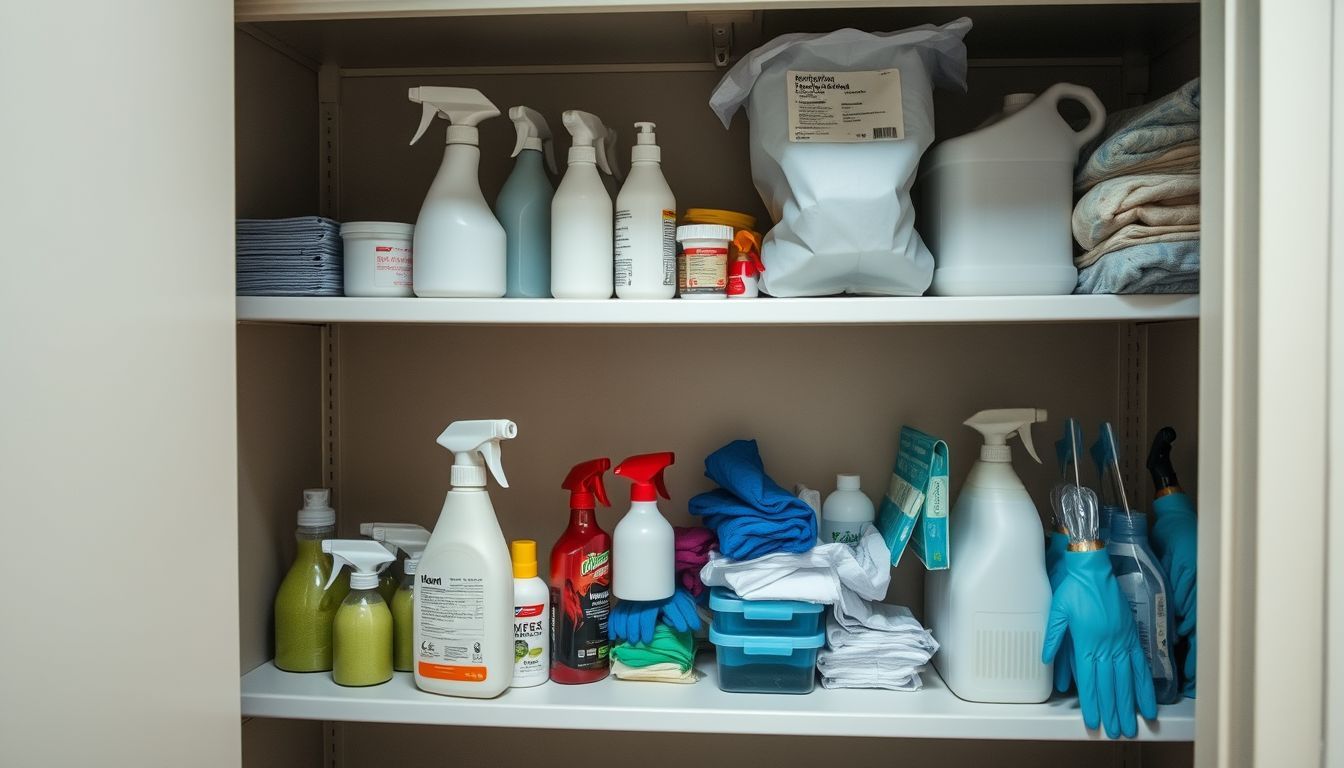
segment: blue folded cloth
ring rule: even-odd
[[[1082,150],[1075,178],[1076,189],[1084,190],[1105,179],[1142,169],[1177,148],[1197,143],[1200,135],[1200,80],[1196,78],[1175,91],[1151,103],[1111,114],[1101,135]]]
[[[1199,293],[1199,240],[1145,243],[1105,254],[1095,263],[1079,272],[1079,282],[1075,294],[1132,294]]]
[[[241,296],[341,296],[343,287],[343,256],[339,222],[319,217],[298,217],[286,219],[239,219],[236,223],[236,293]]]
[[[782,488],[766,475],[755,440],[736,440],[706,457],[706,476],[720,485],[721,489],[701,494],[691,499],[689,505],[690,513],[703,518],[705,526],[717,533],[720,553],[736,560],[748,560],[775,552],[806,552],[815,545],[817,538],[815,513],[807,503]]]

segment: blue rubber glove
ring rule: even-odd
[[[1072,639],[1079,700],[1085,724],[1091,730],[1103,725],[1109,738],[1137,736],[1136,708],[1147,720],[1157,719],[1157,705],[1151,671],[1144,655],[1131,609],[1114,576],[1108,554],[1104,548],[1088,552],[1065,552],[1064,559],[1066,573],[1053,598],[1042,656],[1043,662],[1050,663],[1055,659],[1067,632]]]
[[[1178,492],[1157,498],[1152,505],[1157,519],[1152,529],[1151,540],[1172,590],[1173,616],[1177,635],[1188,639],[1190,646],[1183,669],[1183,690],[1186,696],[1194,697],[1196,676],[1197,562],[1198,524],[1193,505],[1186,494]]]
[[[678,632],[684,632],[698,630],[701,625],[700,617],[696,609],[696,601],[685,588],[677,588],[672,597],[665,601],[661,601],[661,614],[663,622]]]
[[[1059,531],[1050,531],[1046,552],[1046,566],[1052,592],[1056,590],[1065,577],[1064,555],[1067,551],[1069,540],[1068,535]],[[1062,641],[1054,662],[1054,684],[1057,691],[1065,694],[1073,687],[1074,673],[1073,647],[1071,638],[1066,635]]]
[[[620,600],[610,611],[608,622],[609,635],[614,642],[627,642],[635,644],[649,644],[653,639],[661,607],[665,601],[640,601]]]

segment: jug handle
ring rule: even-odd
[[[1056,105],[1067,98],[1080,102],[1086,109],[1091,117],[1088,123],[1082,130],[1075,132],[1075,145],[1080,148],[1099,134],[1104,126],[1106,115],[1106,110],[1094,92],[1089,88],[1067,83],[1059,83],[1048,89],[1042,96],[1049,98]]]

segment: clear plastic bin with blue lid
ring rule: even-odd
[[[727,692],[793,694],[809,694],[815,686],[816,660],[818,651],[825,643],[825,632],[818,632],[809,636],[728,635],[711,628],[709,638],[716,648],[717,677],[720,689]]]
[[[710,607],[713,613],[712,628],[723,635],[809,637],[824,630],[824,605],[799,601],[771,600],[744,600],[727,588],[713,587],[710,596]]]

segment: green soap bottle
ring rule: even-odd
[[[335,683],[345,686],[369,686],[383,683],[392,678],[392,614],[378,591],[378,565],[393,561],[394,557],[381,543],[365,540],[333,540],[322,541],[323,552],[330,554],[334,561],[333,582],[342,566],[349,565],[353,571],[350,580],[350,591],[337,610],[333,625],[333,657],[332,676]]]
[[[331,582],[332,558],[322,552],[322,542],[335,536],[335,511],[329,505],[330,493],[329,489],[308,489],[303,492],[305,506],[298,512],[297,549],[296,557],[280,586],[274,604],[275,632],[275,663],[278,668],[292,672],[330,671],[333,662],[332,627],[336,611],[350,590],[348,578],[343,575]]]
[[[413,557],[408,557],[404,564],[404,578],[392,601],[393,631],[393,666],[396,671],[411,672],[414,668],[413,638],[414,596],[414,580],[419,558],[418,553]]]

